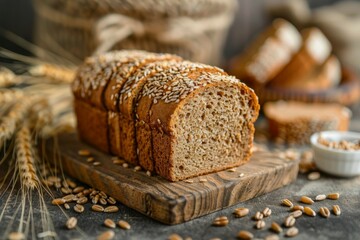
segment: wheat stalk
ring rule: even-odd
[[[15,137],[15,141],[16,161],[20,176],[20,180],[22,185],[29,189],[33,189],[38,187],[40,183],[39,179],[36,173],[36,169],[35,162],[36,157],[33,149],[32,148],[32,139],[30,130],[28,122],[24,122],[20,129],[16,133]]]
[[[55,232],[43,194],[53,195],[50,191],[42,182],[44,176],[41,171],[41,164],[49,164],[45,154],[40,158],[35,146],[37,133],[42,137],[50,135],[55,135],[60,132],[72,129],[75,124],[75,119],[72,110],[72,95],[69,85],[75,74],[75,66],[68,62],[70,67],[52,64],[37,59],[24,56],[0,48],[0,56],[18,61],[12,65],[15,69],[21,68],[22,75],[16,75],[8,69],[0,69],[0,87],[14,86],[14,89],[0,89],[0,148],[6,142],[4,150],[9,154],[9,158],[0,161],[0,169],[2,163],[9,163],[12,167],[8,169],[5,179],[12,176],[11,180],[6,182],[11,189],[9,196],[5,203],[0,201],[0,222],[1,224],[8,204],[17,193],[12,190],[17,190],[16,186],[20,179],[21,187],[21,203],[12,218],[20,223],[16,233],[23,233],[27,239],[31,235],[35,239],[36,228],[27,226],[35,226],[33,217],[34,213],[32,195],[36,194],[39,199],[42,227],[44,232]],[[9,223],[9,230],[12,225],[15,221]],[[0,183],[0,190],[3,182],[5,185],[5,180]],[[22,89],[17,88],[21,82]],[[5,141],[12,138],[16,141]],[[22,42],[25,47],[29,44]],[[58,152],[56,146],[53,151]],[[23,228],[23,223],[28,224]],[[6,231],[2,235],[7,236]]]

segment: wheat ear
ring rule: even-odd
[[[46,63],[47,64],[40,64],[33,66],[29,69],[29,74],[32,76],[37,77],[41,77],[45,78],[58,82],[70,83],[73,81],[75,74],[75,68],[68,67],[54,64],[50,64]]]
[[[44,98],[39,98],[32,106],[29,112],[29,116],[28,118],[30,122],[32,128],[35,128],[35,130],[39,130],[41,132],[42,128],[48,125],[51,125],[52,123],[53,118],[51,106],[49,104],[48,99]]]
[[[9,139],[14,133],[19,123],[20,122],[25,118],[29,110],[32,103],[33,103],[32,98],[26,98],[21,99],[18,99],[13,105],[7,113],[1,120],[0,125],[0,139]]]
[[[20,176],[21,184],[29,189],[33,189],[38,187],[40,183],[36,173],[36,169],[35,162],[36,157],[34,151],[32,147],[32,139],[29,125],[26,121],[16,133],[15,137],[15,141],[16,161]]]

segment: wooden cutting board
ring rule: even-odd
[[[61,135],[56,141],[48,141],[47,146],[48,156],[55,156],[54,149],[59,150],[59,158],[54,157],[48,158],[55,164],[59,164],[59,159],[65,172],[71,176],[93,187],[101,190],[115,198],[123,204],[165,224],[178,224],[233,205],[272,191],[290,183],[296,179],[298,170],[298,162],[281,158],[276,153],[266,152],[254,152],[250,161],[246,164],[237,168],[235,172],[224,171],[193,178],[194,183],[178,182],[170,182],[158,176],[147,176],[144,171],[134,172],[133,167],[125,168],[112,162],[111,156],[103,153],[78,140],[76,134]],[[87,157],[79,156],[77,151],[81,149],[88,149],[93,157],[102,164],[95,166],[86,161]],[[203,183],[203,179],[208,180]],[[242,177],[238,176],[243,173]]]

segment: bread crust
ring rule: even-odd
[[[104,152],[109,153],[108,130],[108,115],[106,111],[99,108],[93,106],[88,103],[77,98],[75,98],[74,103],[74,107],[75,113],[77,117],[77,126],[79,138],[85,142],[99,149]]]

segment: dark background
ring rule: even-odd
[[[266,13],[266,6],[282,0],[238,0],[239,4],[239,8],[234,22],[229,33],[226,46],[225,45],[224,54],[225,58],[227,59],[242,51],[248,42],[267,25],[270,20]],[[32,41],[32,32],[34,24],[34,14],[31,0],[0,0],[0,29],[10,31],[27,40]],[[0,47],[6,48],[18,52],[24,53],[23,50],[3,37],[3,34],[0,34]],[[314,8],[339,1],[340,0],[309,0],[309,5]]]

